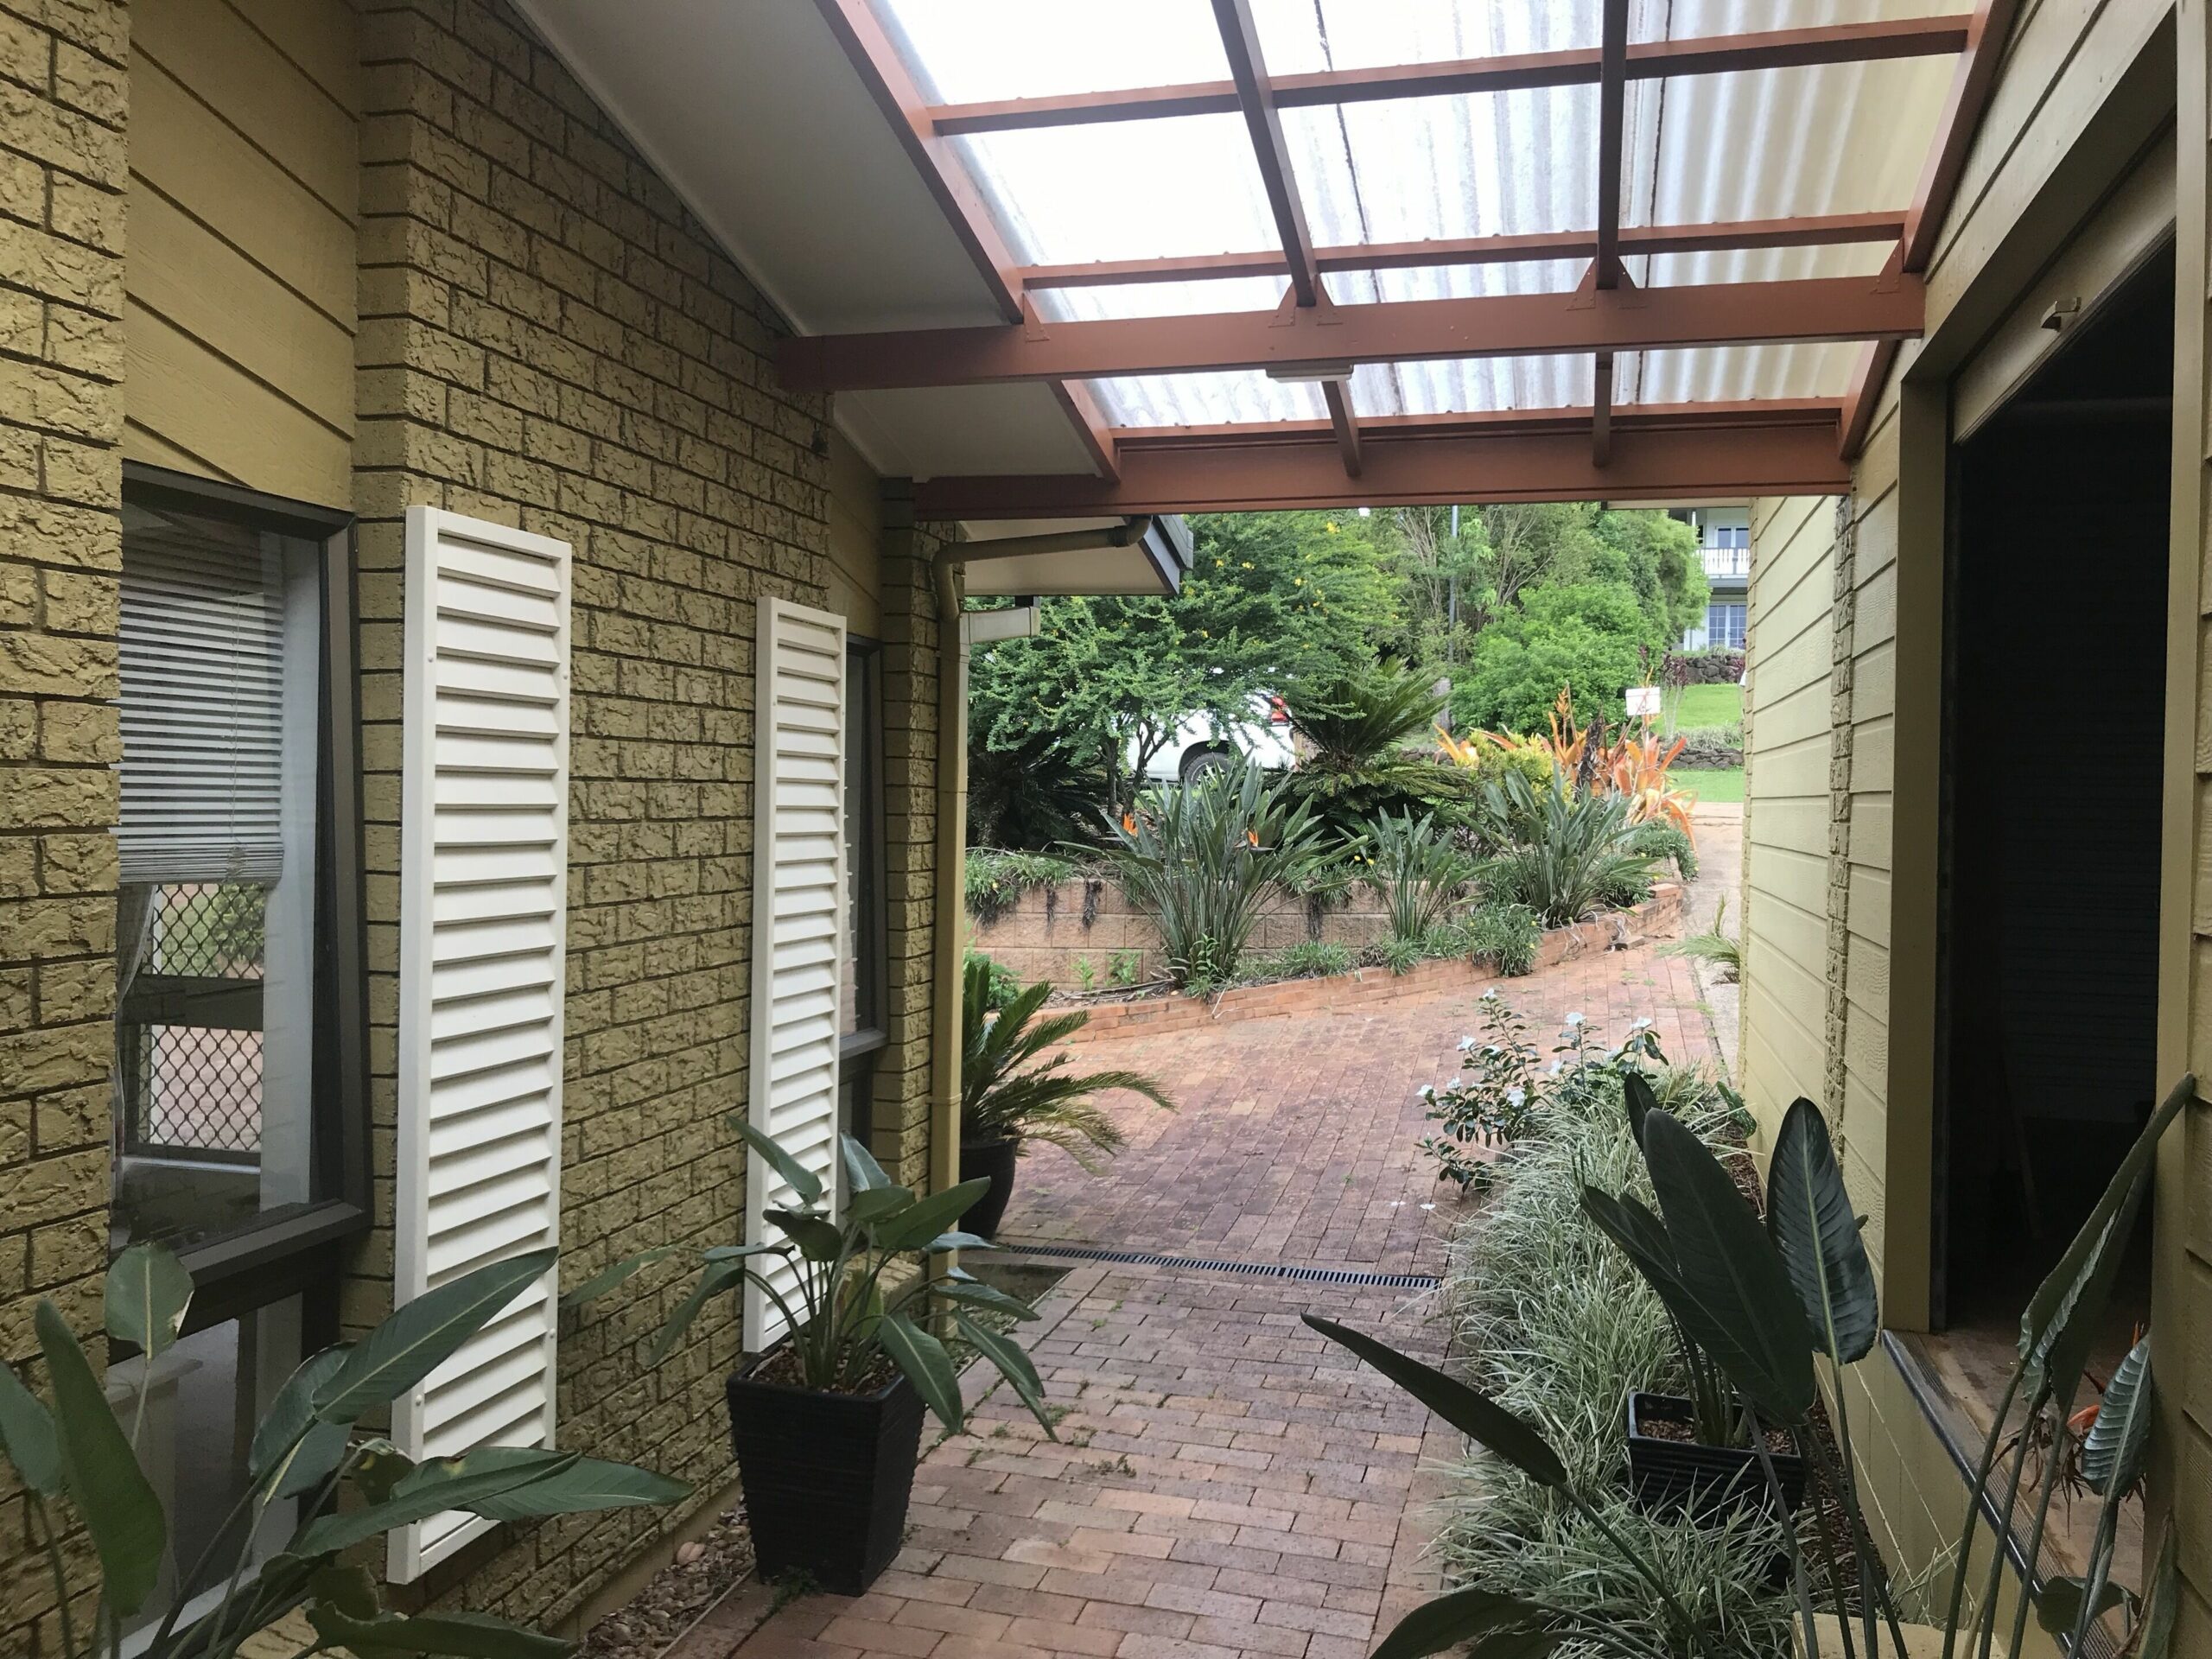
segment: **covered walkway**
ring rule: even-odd
[[[772,1592],[752,1585],[697,1627],[671,1659],[1038,1659],[1063,1655],[1099,1659],[1363,1659],[1381,1631],[1436,1588],[1423,1463],[1457,1455],[1455,1439],[1410,1402],[1302,1326],[1299,1315],[1319,1312],[1433,1357],[1443,1347],[1432,1279],[1466,1204],[1427,1179],[1416,1088],[1449,1076],[1473,1013],[1468,998],[1452,994],[1339,1015],[1255,1020],[1210,1031],[1116,1038],[1083,1049],[1084,1065],[1142,1068],[1168,1079],[1182,1109],[1171,1116],[1125,1098],[1116,1109],[1132,1145],[1096,1179],[1049,1149],[1028,1160],[1003,1233],[1013,1258],[1071,1266],[1028,1332],[1051,1401],[1065,1408],[1054,1444],[1014,1400],[984,1398],[966,1433],[928,1450],[917,1481],[905,1554],[865,1597],[803,1596],[774,1611]],[[1709,1025],[1690,965],[1647,947],[1589,957],[1503,986],[1540,1039],[1573,1011],[1610,1033],[1649,1014],[1672,1057],[1709,1058]],[[1351,1283],[1049,1255],[1053,1247],[1333,1270]]]

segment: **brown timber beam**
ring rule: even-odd
[[[1620,256],[1896,242],[1904,232],[1907,213],[1893,212],[1618,229]],[[1320,273],[1594,259],[1598,248],[1594,230],[1524,235],[1323,246],[1314,250],[1314,264]],[[1024,289],[1033,290],[1286,275],[1289,268],[1281,252],[1269,249],[1240,252],[1026,266],[1015,272]]]
[[[1812,398],[1700,402],[1624,405],[1613,410],[1616,430],[1743,429],[1792,425],[1834,430],[1841,408],[1837,398]],[[1595,410],[1575,406],[1549,409],[1479,410],[1363,416],[1362,428],[1369,438],[1379,441],[1411,437],[1575,432],[1587,429]],[[1332,426],[1325,419],[1119,428],[1111,433],[1119,450],[1266,446],[1281,442],[1317,443],[1332,436]]]
[[[1922,331],[1924,295],[1919,278],[1906,276],[1885,284],[1862,277],[1701,285],[1610,292],[1497,296],[1280,310],[791,338],[779,345],[781,382],[791,391],[823,391],[959,385],[1270,367],[1323,368],[1337,364],[1573,353],[1797,341],[1913,337]]]
[[[1948,54],[1964,48],[1970,19],[1955,15],[1630,44],[1626,79],[1643,79]],[[1270,79],[1274,104],[1281,108],[1597,84],[1602,74],[1601,48],[1577,49],[1284,75]],[[925,112],[931,131],[940,136],[1238,111],[1242,104],[1233,79],[935,106]]]
[[[1971,144],[1987,104],[2017,10],[2017,0],[1980,0],[1968,23],[1967,39],[1959,60],[1893,263],[1916,280],[1925,270],[1957,188]],[[1863,449],[1897,353],[1897,340],[1870,341],[1858,357],[1838,439],[1844,459],[1853,461]]]
[[[1005,319],[1016,323],[1022,316],[1022,290],[1013,254],[1001,236],[982,195],[951,143],[931,130],[926,104],[868,0],[817,0],[817,8],[934,198]],[[1085,448],[1105,477],[1114,476],[1116,462],[1102,416],[1086,387],[1059,385],[1052,391]]]
[[[1628,20],[1628,0],[1605,0],[1601,22],[1598,200],[1598,218],[1591,283],[1595,290],[1615,290],[1624,280],[1620,255],[1621,185],[1624,160]],[[1615,364],[1615,353],[1603,350],[1594,358],[1592,464],[1602,471],[1611,458],[1611,417]]]
[[[1130,513],[1585,499],[1694,500],[1739,495],[1836,493],[1848,486],[1848,468],[1837,454],[1833,423],[1625,429],[1617,434],[1611,463],[1602,472],[1592,464],[1586,410],[1576,426],[1566,429],[1478,435],[1385,436],[1368,432],[1363,475],[1355,480],[1316,456],[1329,437],[1244,446],[1145,447],[1127,451],[1118,482],[1084,475],[943,477],[918,486],[915,511],[931,519],[1122,515]]]
[[[1249,0],[1213,0],[1216,20],[1252,143],[1255,161],[1275,223],[1292,298],[1299,308],[1313,312],[1326,302],[1280,115],[1275,106]],[[1323,394],[1345,473],[1356,478],[1362,468],[1359,435],[1344,384],[1333,381],[1323,385]]]

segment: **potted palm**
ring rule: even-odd
[[[1139,1073],[1118,1069],[1069,1076],[1065,1054],[1039,1062],[1041,1055],[1086,1025],[1090,1015],[1081,1010],[1040,1020],[1037,1017],[1052,988],[1043,981],[1024,988],[994,1015],[989,1010],[989,962],[971,957],[964,974],[961,1173],[964,1182],[984,1181],[988,1185],[965,1219],[968,1229],[986,1238],[995,1237],[1013,1191],[1016,1158],[1029,1141],[1058,1145],[1089,1172],[1125,1144],[1123,1134],[1089,1097],[1108,1089],[1128,1089],[1170,1110],[1173,1107],[1156,1082]]]
[[[974,1179],[925,1197],[893,1182],[852,1136],[840,1141],[848,1193],[838,1214],[821,1179],[747,1121],[732,1119],[751,1148],[797,1197],[797,1206],[765,1211],[779,1239],[705,1249],[696,1286],[652,1338],[646,1363],[658,1366],[714,1298],[756,1287],[789,1325],[787,1336],[727,1379],[732,1433],[757,1560],[766,1579],[798,1572],[833,1593],[861,1595],[896,1555],[906,1522],[925,1408],[956,1433],[965,1419],[957,1363],[931,1323],[998,1368],[1051,1438],[1056,1438],[1034,1363],[999,1324],[1035,1319],[1033,1308],[950,1263],[950,1252],[988,1247],[957,1224],[986,1185]],[[677,1250],[664,1246],[614,1264],[563,1299],[570,1307],[595,1300]],[[791,1271],[772,1277],[775,1262]]]

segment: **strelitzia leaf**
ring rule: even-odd
[[[844,1217],[850,1224],[866,1225],[899,1211],[913,1203],[915,1195],[907,1187],[886,1185],[853,1192],[849,1197]]]
[[[2064,1402],[2071,1400],[2094,1332],[2102,1319],[2147,1182],[2159,1138],[2196,1092],[2196,1077],[2185,1075],[2161,1104],[2122,1160],[2094,1210],[2056,1267],[2036,1292],[2023,1316],[2018,1346],[2030,1385],[2039,1385],[2046,1377]]]
[[[1767,1230],[1787,1268],[1815,1341],[1827,1351],[1833,1331],[1833,1357],[1840,1363],[1853,1363],[1871,1352],[1880,1331],[1876,1279],[1824,1118],[1814,1103],[1801,1096],[1789,1109],[1776,1140],[1768,1179]]]
[[[1541,1485],[1556,1490],[1566,1485],[1568,1476],[1563,1464],[1539,1432],[1515,1414],[1465,1384],[1366,1335],[1318,1316],[1306,1314],[1304,1323],[1368,1363],[1463,1433]]]
[[[257,1424],[250,1447],[248,1465],[250,1478],[258,1482],[294,1454],[315,1418],[313,1405],[314,1395],[342,1368],[350,1349],[343,1346],[320,1351],[302,1362],[292,1373]]]
[[[934,1294],[969,1306],[992,1309],[1010,1314],[1018,1320],[1029,1321],[1040,1317],[1033,1306],[1017,1298],[979,1281],[964,1278],[941,1281],[931,1287]]]
[[[317,1422],[312,1424],[284,1459],[280,1460],[271,1495],[278,1499],[305,1494],[321,1485],[339,1467],[346,1452],[353,1429],[349,1424]]]
[[[403,1526],[450,1510],[473,1510],[476,1504],[543,1477],[550,1469],[537,1465],[499,1463],[481,1471],[471,1471],[465,1459],[423,1465],[401,1481],[386,1501],[349,1511],[320,1516],[301,1530],[292,1546],[292,1553],[306,1558],[334,1554]],[[575,1460],[575,1454],[546,1454],[563,1462]]]
[[[558,1252],[550,1247],[488,1264],[404,1304],[347,1354],[345,1363],[313,1396],[316,1416],[326,1422],[352,1422],[413,1387],[554,1265]]]
[[[365,1567],[359,1565],[333,1564],[316,1569],[308,1580],[308,1595],[358,1620],[372,1618],[382,1609],[376,1577]]]
[[[1641,1147],[1646,1117],[1649,1112],[1659,1109],[1659,1103],[1648,1082],[1640,1071],[1628,1071],[1622,1073],[1624,1100],[1633,1140]]]
[[[715,1295],[733,1291],[744,1281],[747,1268],[743,1258],[709,1262],[690,1296],[675,1309],[655,1336],[647,1351],[645,1362],[648,1369],[657,1367],[686,1332],[700,1312]]]
[[[101,1564],[103,1594],[112,1611],[126,1618],[142,1608],[161,1573],[168,1532],[161,1505],[79,1344],[53,1302],[41,1300],[33,1318],[53,1389],[57,1438],[64,1483],[92,1537]]]
[[[2083,1478],[2094,1492],[2107,1496],[2129,1492],[2141,1477],[2156,1410],[2156,1394],[2152,1369],[2150,1339],[2147,1335],[2135,1344],[2117,1367],[2104,1392],[2099,1410],[2083,1440],[2079,1460]]]
[[[471,1503],[471,1512],[497,1519],[507,1520],[618,1508],[662,1505],[679,1501],[692,1491],[689,1484],[631,1465],[582,1457],[565,1463],[525,1484]],[[492,1448],[473,1456],[472,1463],[480,1470]]]
[[[841,1153],[847,1172],[849,1192],[854,1195],[893,1185],[885,1171],[866,1147],[855,1137],[848,1135],[841,1136]]]
[[[873,1225],[870,1241],[880,1250],[896,1250],[920,1247],[955,1224],[987,1191],[990,1183],[985,1178],[963,1182],[917,1200],[912,1206]]]
[[[946,1427],[957,1432],[963,1426],[964,1413],[957,1375],[943,1344],[900,1314],[892,1313],[882,1317],[876,1332],[882,1346],[920,1394],[924,1401]]]
[[[137,1243],[125,1249],[110,1266],[104,1293],[104,1324],[111,1338],[135,1347],[149,1358],[162,1353],[176,1341],[193,1294],[193,1280],[169,1248],[159,1243]]]
[[[764,1218],[796,1243],[803,1255],[809,1261],[823,1263],[835,1262],[843,1248],[843,1234],[836,1224],[821,1215],[781,1209],[770,1209],[764,1211]]]
[[[582,1306],[620,1286],[640,1271],[677,1253],[677,1246],[660,1246],[614,1262],[562,1297],[559,1305],[563,1310]]]
[[[1404,1617],[1375,1649],[1370,1659],[1421,1659],[1485,1635],[1536,1624],[1548,1617],[1548,1610],[1515,1598],[1477,1586],[1447,1592],[1420,1605]]]
[[[46,1406],[24,1386],[11,1367],[0,1361],[0,1455],[5,1455],[26,1486],[45,1497],[57,1497],[63,1490],[64,1478],[60,1452],[53,1419]]]
[[[728,1121],[735,1127],[753,1153],[767,1162],[799,1199],[802,1205],[809,1207],[820,1204],[824,1192],[820,1178],[786,1152],[773,1139],[741,1116],[731,1115]]]
[[[1049,1440],[1058,1441],[1057,1431],[1043,1400],[1043,1384],[1029,1356],[1013,1340],[974,1321],[964,1313],[955,1311],[955,1323],[963,1338],[995,1366],[1036,1417]]]
[[[1796,1425],[1803,1420],[1816,1394],[1811,1342],[1801,1303],[1784,1263],[1736,1184],[1710,1151],[1670,1113],[1655,1109],[1646,1118],[1643,1147],[1685,1298],[1677,1313],[1688,1333],[1751,1405],[1778,1425]]]

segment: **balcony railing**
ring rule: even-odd
[[[1709,579],[1718,577],[1747,578],[1750,573],[1751,552],[1748,548],[1708,548],[1700,549],[1705,571]]]

